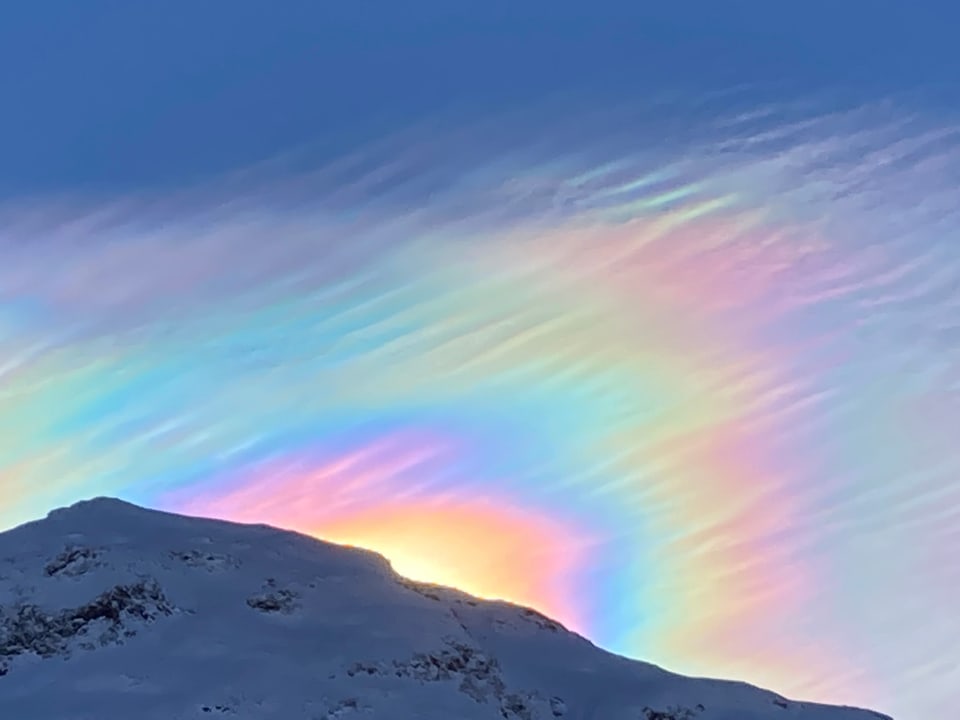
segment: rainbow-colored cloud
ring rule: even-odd
[[[423,141],[385,161],[365,157],[225,203],[210,195],[70,206],[51,203],[8,209],[0,240],[0,528],[85,496],[107,494],[182,512],[269,523],[381,551],[407,575],[536,606],[604,646],[688,673],[739,677],[805,698],[876,706],[905,720],[945,713],[956,686],[960,641],[960,456],[953,439],[960,422],[960,227],[956,208],[957,136],[953,130],[881,120],[875,110],[774,121],[769,114],[719,120],[701,139],[649,153],[516,160],[506,154],[445,168]]]

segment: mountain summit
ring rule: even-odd
[[[0,534],[0,714],[6,718],[38,720],[189,720],[214,717],[275,720],[882,720],[886,717],[870,711],[796,702],[742,683],[688,678],[605,652],[535,611],[501,602],[482,601],[451,589],[411,582],[397,575],[382,556],[262,525],[244,525],[157,512],[106,497],[51,512],[47,517]]]

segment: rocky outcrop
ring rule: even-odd
[[[81,606],[51,613],[35,604],[20,602],[11,606],[0,606],[0,675],[9,672],[11,659],[19,655],[32,654],[42,658],[69,655],[75,640],[80,648],[89,649],[113,643],[118,644],[137,633],[136,623],[152,623],[160,617],[172,614],[174,609],[155,580],[144,580],[130,585],[116,585]],[[49,576],[68,568],[71,564],[58,561],[52,573],[48,564],[46,571]]]

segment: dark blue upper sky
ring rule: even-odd
[[[0,197],[72,189],[120,190],[185,183],[255,162],[308,143],[333,154],[433,114],[453,109],[464,115],[508,109],[562,92],[570,102],[638,104],[662,90],[689,93],[747,83],[774,83],[783,94],[832,91],[855,99],[955,83],[960,76],[960,54],[955,37],[960,11],[945,2],[870,0],[723,0],[592,0],[170,0],[150,2],[123,0],[33,0],[2,3],[0,24]],[[950,87],[937,97],[956,98]]]

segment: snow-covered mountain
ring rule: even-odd
[[[870,711],[796,702],[742,683],[688,678],[605,652],[537,612],[505,603],[481,601],[451,589],[410,582],[398,576],[381,556],[261,525],[250,526],[157,512],[112,499],[98,498],[52,512],[48,517],[0,534],[0,717],[21,720],[175,720],[223,717],[288,720],[801,720],[875,720],[886,717]]]

